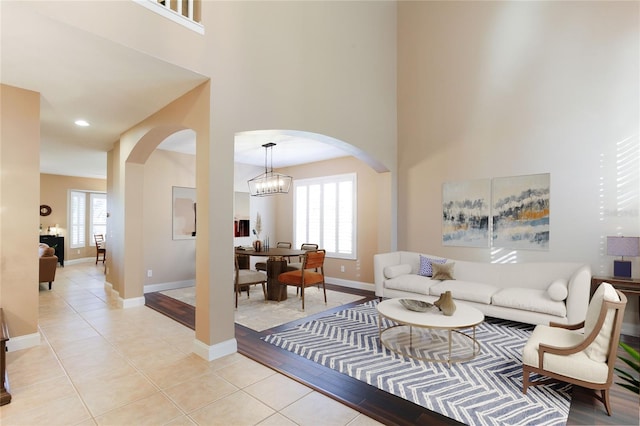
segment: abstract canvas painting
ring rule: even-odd
[[[444,183],[442,191],[443,231],[443,245],[448,246],[487,247],[489,243],[489,223],[491,182],[488,178],[470,181]]]
[[[496,178],[492,179],[492,203],[493,247],[499,247],[517,249],[531,249],[548,250],[549,246],[550,200],[550,174],[537,174],[513,177]]]

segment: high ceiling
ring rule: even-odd
[[[0,83],[41,93],[41,173],[100,178],[106,178],[106,152],[111,149],[121,133],[206,80],[204,76],[162,61],[39,15],[33,7],[26,7],[18,2],[3,1],[1,7],[1,30]],[[299,132],[273,131],[245,132],[236,139],[236,162],[264,166],[265,152],[262,144],[275,141],[273,167],[279,167],[349,155],[341,150]],[[195,148],[193,132],[181,132],[167,141],[163,148],[187,152]],[[90,123],[90,127],[78,127],[73,122],[78,119],[84,119]],[[305,143],[305,150],[291,148],[301,142]]]

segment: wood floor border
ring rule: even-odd
[[[363,299],[264,331],[258,332],[238,324],[234,325],[238,347],[238,352],[284,375],[340,402],[386,425],[453,425],[461,423],[336,371],[265,342],[261,338],[267,335],[282,331],[315,318],[320,317],[375,298],[372,292],[328,284],[327,289],[362,295]],[[612,417],[607,415],[603,405],[594,396],[592,391],[574,385],[571,405],[567,425],[639,425],[638,396],[614,384],[611,390]],[[145,305],[195,330],[195,307],[159,293],[146,293],[145,298]],[[634,336],[622,336],[621,340],[638,347],[639,338]]]

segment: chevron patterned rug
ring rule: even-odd
[[[531,325],[489,318],[476,328],[476,337],[480,344],[481,351],[473,360],[454,364],[422,362],[400,356],[379,345],[376,301],[371,301],[326,317],[308,322],[289,330],[264,337],[265,341],[362,381],[390,393],[469,425],[565,425],[569,414],[571,385],[560,383],[530,387],[526,395],[522,394],[522,370],[521,357],[522,349],[533,329]],[[439,345],[438,337],[429,343]],[[463,343],[454,341],[454,347]],[[386,322],[385,327],[394,323]]]

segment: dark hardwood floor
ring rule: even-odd
[[[378,389],[365,383],[303,358],[261,340],[263,336],[287,329],[294,325],[306,322],[311,318],[325,316],[330,312],[342,310],[344,306],[330,310],[261,332],[236,324],[235,329],[239,352],[350,407],[384,424],[391,425],[444,425],[461,424],[456,421]],[[613,385],[611,391],[612,417],[607,415],[603,405],[593,395],[592,391],[574,385],[570,411],[567,425],[639,425],[639,396],[619,386]],[[195,307],[159,293],[145,293],[146,305],[190,328],[195,329]],[[375,298],[373,292],[348,288],[327,284],[327,288],[363,296],[363,299],[350,304],[355,305]],[[639,346],[640,339],[635,336],[622,336],[622,340],[635,347]],[[619,361],[620,368],[627,368]]]

